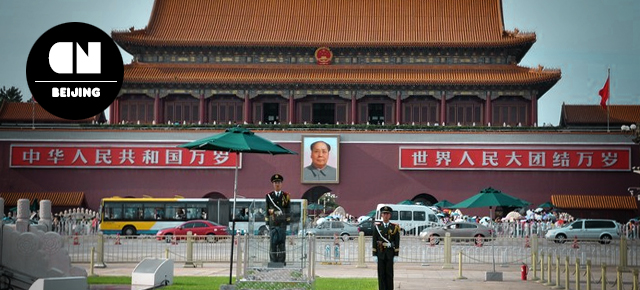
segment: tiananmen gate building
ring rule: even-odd
[[[193,197],[232,198],[234,169],[239,164],[238,195],[258,199],[271,190],[270,177],[274,172],[284,175],[284,190],[313,202],[328,191],[338,196],[337,202],[353,215],[365,215],[379,203],[394,203],[409,200],[432,204],[444,199],[456,203],[490,187],[531,202],[533,206],[550,201],[580,217],[611,217],[623,222],[638,215],[636,199],[626,189],[637,186],[639,180],[633,169],[640,164],[639,148],[628,133],[602,131],[602,120],[582,121],[594,107],[563,106],[562,127],[543,128],[537,121],[539,99],[562,78],[560,70],[518,65],[535,42],[537,35],[504,28],[501,0],[420,0],[354,1],[332,0],[156,0],[147,27],[112,32],[114,41],[133,56],[133,62],[125,65],[123,87],[109,111],[109,126],[84,126],[80,127],[30,130],[0,126],[0,196],[13,197],[32,192],[59,192],[82,193],[87,206],[96,210],[101,198],[114,196]],[[291,155],[242,154],[240,158],[225,152],[200,152],[177,148],[178,145],[219,133],[222,125],[244,125],[266,138],[300,154]],[[309,145],[319,139],[332,144],[329,164],[336,168],[336,177],[306,179],[304,172],[309,163]],[[618,122],[638,121],[638,108],[619,107]],[[470,213],[486,214],[486,209],[467,209]]]

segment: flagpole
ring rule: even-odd
[[[610,101],[611,97],[610,90],[610,66],[608,69],[608,73],[607,82],[609,82],[609,85],[607,89],[609,92],[608,91],[607,104],[607,131],[609,134],[610,130],[610,119],[609,115],[610,109]]]
[[[32,130],[36,129],[35,128],[35,101],[32,94],[31,105],[32,103]]]

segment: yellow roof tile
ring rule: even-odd
[[[611,209],[634,210],[638,209],[637,202],[633,196],[626,195],[624,196],[589,195],[552,195],[551,198],[552,204],[561,209]]]
[[[38,201],[45,200],[50,200],[52,206],[57,207],[70,207],[81,206],[84,201],[84,192],[12,192],[2,192],[0,195],[4,200],[5,206],[16,206],[19,199],[29,199],[31,204],[36,198]]]
[[[111,36],[118,42],[152,45],[164,45],[269,46],[321,46],[340,47],[371,46],[380,47],[399,46],[430,47],[451,46],[458,47],[511,46],[535,42],[535,33],[506,33],[502,21],[501,0],[361,0],[357,1],[337,0],[156,0],[147,28],[138,30],[114,31]]]
[[[248,65],[151,63],[133,63],[125,66],[124,83],[166,83],[205,84],[312,84],[393,85],[483,85],[532,85],[539,84],[551,86],[560,79],[560,71],[531,69],[512,65],[457,65],[453,66],[443,65],[420,66],[408,65],[265,65],[258,64]]]

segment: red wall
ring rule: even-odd
[[[356,142],[342,137],[340,148],[340,184],[322,184],[339,196],[337,201],[349,213],[356,216],[366,214],[379,203],[396,203],[406,199],[412,199],[420,193],[430,194],[438,200],[446,199],[455,203],[471,196],[490,186],[508,194],[530,201],[534,206],[549,201],[552,194],[608,195],[628,195],[627,188],[640,184],[640,176],[631,172],[573,171],[425,171],[419,170],[411,171],[398,169],[398,148],[406,143],[385,143],[396,138],[391,135],[383,142]],[[233,196],[234,169],[77,169],[72,168],[38,169],[9,167],[10,144],[45,142],[51,138],[24,137],[29,135],[16,134],[17,140],[0,135],[0,192],[50,192],[83,191],[90,208],[97,209],[101,198],[111,196],[139,196],[146,195],[161,197],[180,195],[187,197],[201,197],[211,192],[219,192],[229,197]],[[272,188],[269,179],[272,174],[279,173],[284,176],[284,189],[297,198],[316,185],[300,184],[301,155],[277,155],[245,154],[238,176],[238,195],[246,197],[261,197]],[[60,140],[81,144],[90,141],[105,144],[105,136],[98,134],[91,138],[74,136],[83,133],[66,132],[60,134]],[[301,152],[299,137],[290,137],[290,133],[280,139],[291,139],[280,144],[296,152]],[[173,131],[166,141],[168,145],[189,137]],[[464,214],[477,215],[488,215],[489,209],[463,209]],[[632,166],[639,165],[637,145],[629,145],[632,149]],[[134,138],[138,132],[118,132],[120,139]],[[153,140],[153,145],[163,144],[161,140]],[[476,137],[472,134],[468,135],[469,141]]]

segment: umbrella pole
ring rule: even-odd
[[[494,226],[494,230],[492,232],[492,238],[495,234],[495,240],[494,238],[491,245],[492,247],[492,258],[493,270],[494,274],[496,272],[495,265],[495,245],[494,245],[497,241],[497,240],[496,230]],[[493,224],[492,206],[489,206],[490,212],[490,219],[491,219],[490,223]]]
[[[236,220],[235,215],[236,209],[237,187],[238,174],[239,154],[240,153],[236,152],[236,162],[234,182],[234,188],[233,192],[234,194],[234,198],[232,210],[232,227],[231,236],[232,234],[231,243],[231,249],[230,264],[229,285],[232,285],[233,260],[233,259],[235,239],[235,230]]]

